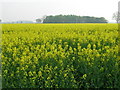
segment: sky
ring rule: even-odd
[[[113,13],[117,11],[118,9],[118,1],[120,1],[120,0],[0,0],[0,17],[4,22],[7,21],[17,21],[22,20],[35,21],[35,19],[40,18],[45,15],[60,15],[58,14],[68,15],[73,14],[71,15],[88,16],[100,17],[104,17],[110,22],[114,22],[116,21],[112,20]]]

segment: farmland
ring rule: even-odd
[[[2,87],[5,88],[120,88],[120,57],[118,53],[119,48],[118,46],[120,38],[118,35],[118,24],[3,24],[2,27]]]

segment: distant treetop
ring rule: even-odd
[[[107,23],[107,20],[103,17],[97,18],[99,17],[82,16],[72,15],[63,15],[59,14],[61,15],[54,15],[56,16],[49,15],[51,16],[46,16],[46,17],[43,22],[44,23]]]

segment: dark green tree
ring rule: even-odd
[[[46,16],[46,17],[43,22],[44,23],[107,23],[107,20],[103,17],[97,18],[99,17],[82,16],[70,15],[54,15],[56,16],[49,15],[51,16]]]

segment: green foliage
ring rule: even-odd
[[[101,17],[99,18],[87,16],[83,16],[69,15],[56,15],[54,16],[50,15],[52,16],[47,16],[45,20],[44,19],[43,23],[107,23],[107,20],[105,18]]]
[[[118,49],[119,51],[118,44],[120,39],[118,36],[118,29],[117,24],[3,24],[2,37],[2,80],[3,88],[120,88],[120,57],[118,54]]]

